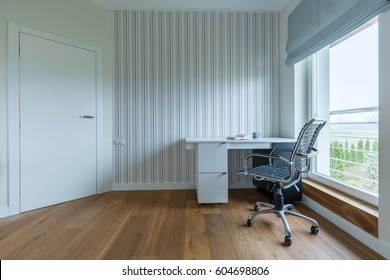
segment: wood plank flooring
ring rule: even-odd
[[[293,245],[284,246],[284,232],[282,223],[277,216],[271,214],[259,216],[255,219],[253,227],[246,227],[247,216],[253,207],[255,201],[268,201],[265,197],[254,189],[249,190],[229,190],[229,204],[198,205],[195,190],[111,192],[36,210],[7,218],[0,219],[0,259],[112,259],[116,260],[125,259],[152,259],[185,260],[198,259],[204,260],[241,259],[245,260],[256,259],[284,259],[306,260],[313,259],[383,259],[382,257],[300,203],[296,203],[295,210],[316,219],[320,224],[320,231],[318,235],[310,234],[310,223],[292,216],[287,216],[293,235]]]

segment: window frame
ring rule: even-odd
[[[318,100],[326,95],[327,100],[321,100],[321,105],[329,101],[329,51],[330,47],[328,46],[315,53],[307,58],[308,74],[308,112],[310,117],[318,118],[327,120],[329,124],[329,111],[327,114],[321,111]],[[379,199],[379,195],[354,186],[350,185],[326,175],[316,172],[318,164],[318,157],[315,157],[312,161],[312,168],[308,174],[308,178],[328,186],[336,190],[358,199],[375,206],[378,206]],[[317,144],[320,154],[325,149],[320,147],[328,146],[329,151],[330,143],[325,141],[321,142],[321,134],[318,138]],[[322,134],[329,134],[329,125],[327,124],[321,133]],[[320,79],[318,75],[322,75]],[[321,164],[329,164],[324,162]]]

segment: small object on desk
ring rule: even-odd
[[[257,139],[257,138],[261,137],[261,133],[259,132],[252,132],[252,137],[253,139]]]
[[[248,135],[244,134],[238,134],[235,136],[230,136],[225,139],[230,140],[250,140],[253,138]]]

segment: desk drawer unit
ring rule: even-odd
[[[196,192],[197,190],[198,203],[228,203],[228,184],[227,161],[227,143],[198,143],[197,166],[197,177]]]

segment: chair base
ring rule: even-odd
[[[248,216],[247,223],[248,227],[252,227],[254,218],[258,215],[263,214],[273,213],[280,217],[282,221],[284,226],[285,236],[285,242],[288,246],[292,244],[292,233],[286,218],[286,215],[293,215],[307,220],[311,222],[312,226],[311,227],[311,233],[316,234],[319,232],[319,225],[317,221],[311,218],[301,214],[293,211],[294,206],[291,204],[284,204],[283,193],[282,195],[280,187],[276,193],[275,191],[274,200],[275,204],[273,204],[262,202],[257,202],[254,207],[254,211]],[[268,207],[268,209],[261,210],[262,206]]]

